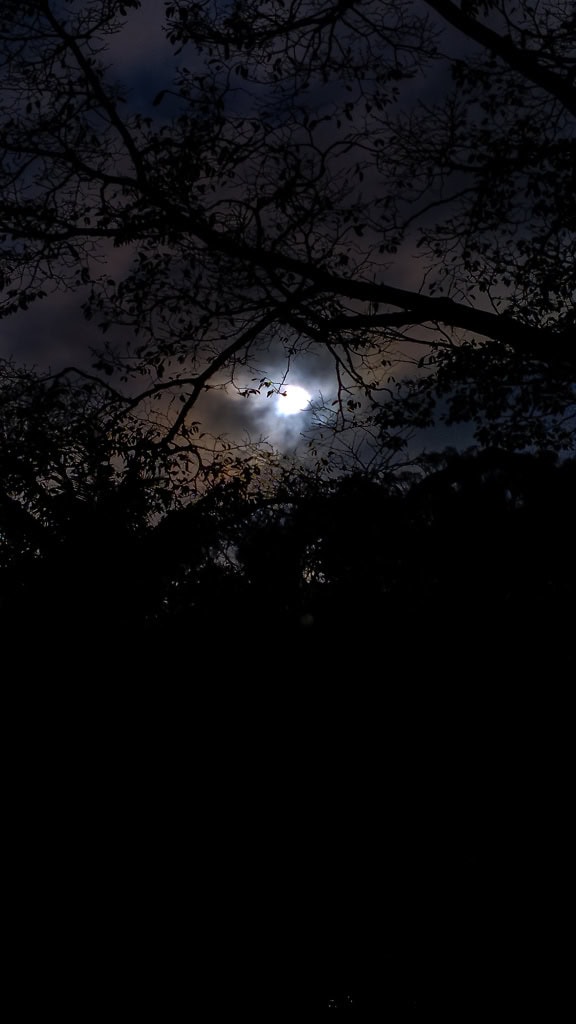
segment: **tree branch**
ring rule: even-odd
[[[573,366],[576,362],[576,345],[567,332],[555,332],[521,323],[508,314],[498,314],[464,305],[446,297],[435,297],[381,283],[348,278],[337,274],[309,262],[301,261],[277,252],[272,252],[242,244],[228,234],[219,232],[196,220],[190,228],[198,238],[228,254],[247,260],[268,270],[272,267],[290,272],[315,284],[320,292],[368,302],[390,305],[404,311],[406,315],[404,323],[440,323],[507,344],[520,353],[533,355],[547,362],[562,362]]]
[[[502,36],[467,14],[451,0],[425,0],[425,3],[439,14],[448,22],[469,38],[479,43],[507,63],[510,67],[559,100],[570,113],[576,116],[576,92],[568,80],[540,64],[534,55],[515,46],[510,37]]]
[[[191,394],[183,405],[175,421],[163,440],[162,444],[166,445],[172,442],[182,427],[190,410],[196,402],[202,390],[210,378],[230,360],[235,354],[251,344],[265,328],[271,325],[278,317],[278,311],[274,309],[263,316],[220,352],[202,373],[196,376]]]
[[[107,93],[99,76],[93,65],[86,57],[76,39],[70,35],[52,12],[47,2],[46,7],[46,16],[53,29],[73,55],[79,67],[93,91],[95,97],[106,113],[111,124],[122,140],[131,159],[138,180],[142,183],[147,179],[140,151],[125,123],[119,115],[115,103]]]

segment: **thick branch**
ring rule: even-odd
[[[515,46],[510,37],[500,35],[467,14],[451,0],[425,0],[428,6],[440,14],[443,18],[468,37],[481,44],[503,60],[513,69],[560,101],[570,113],[576,116],[576,93],[570,82],[561,76],[545,67],[539,62],[535,53],[524,51]]]
[[[215,230],[198,221],[191,228],[194,234],[212,247],[267,269],[274,268],[290,272],[315,284],[320,292],[368,302],[390,305],[405,312],[405,324],[442,324],[507,344],[522,354],[531,355],[548,362],[564,362],[572,365],[576,364],[576,345],[568,333],[556,333],[521,323],[511,316],[473,308],[445,297],[434,297],[376,282],[370,282],[344,277],[311,263],[298,260],[280,253],[243,245],[229,235]],[[399,318],[395,318],[395,326],[399,326]]]

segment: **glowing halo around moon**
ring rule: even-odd
[[[308,407],[312,397],[306,389],[300,386],[294,385],[288,385],[282,388],[282,392],[278,394],[275,401],[277,414],[281,416],[290,416],[305,411]]]

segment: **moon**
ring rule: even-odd
[[[311,400],[311,395],[306,389],[300,386],[292,385],[288,385],[282,389],[282,393],[278,394],[276,401],[276,411],[279,416],[290,416],[305,411],[308,407]]]

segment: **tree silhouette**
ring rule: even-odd
[[[13,620],[43,619],[49,631],[62,616],[76,629],[111,620],[121,631],[146,627],[167,637],[193,625],[207,632],[249,637],[257,623],[264,637],[285,630],[293,645],[321,652],[327,662],[339,655],[332,643],[333,633],[374,635],[385,621],[399,658],[414,620],[431,641],[421,654],[428,659],[437,634],[447,622],[464,637],[485,628],[504,652],[516,650],[516,629],[531,623],[544,642],[547,624],[565,622],[573,603],[575,570],[571,526],[576,509],[574,460],[559,461],[553,453],[516,454],[497,449],[429,456],[402,476],[392,471],[377,479],[359,471],[335,477],[288,462],[242,457],[201,478],[183,474],[178,451],[158,454],[148,421],[127,414],[123,401],[93,378],[33,374],[6,364],[2,382],[2,485],[0,491],[3,613]]]
[[[157,800],[188,830],[190,795],[171,783],[194,776],[196,821],[207,822],[201,867],[211,903],[199,954],[214,979],[218,948],[233,964],[219,1004],[260,1006],[321,953],[325,975],[364,1009],[465,1017],[464,995],[495,1013],[487,994],[512,967],[502,906],[524,921],[532,911],[537,821],[507,855],[507,822],[523,796],[532,816],[535,792],[548,807],[561,777],[562,687],[573,674],[576,482],[574,458],[575,14],[568,0],[455,2],[424,0],[295,0],[291,3],[168,0],[161,27],[173,53],[148,87],[116,79],[114,35],[128,40],[139,0],[5,0],[0,11],[0,287],[0,314],[19,317],[61,291],[77,292],[84,313],[105,335],[90,368],[31,370],[12,360],[0,362],[0,581],[4,666],[17,666],[8,691],[29,693],[18,677],[29,671],[40,707],[66,718],[66,702],[84,691],[116,726],[123,746],[143,735],[135,771],[164,756],[170,781]],[[216,393],[274,396],[302,355],[331,362],[334,388],[317,405],[306,457],[288,459],[261,443],[220,436]],[[475,430],[471,449],[414,454],[414,431],[465,422]],[[411,943],[378,914],[392,892],[405,907],[415,889],[419,930],[408,920]],[[480,867],[471,872],[461,822],[482,814],[486,830],[469,830]],[[256,945],[265,980],[249,999],[243,982]],[[475,727],[482,736],[467,773],[466,751]],[[75,690],[58,692],[66,668],[75,675]],[[498,780],[487,797],[482,786],[490,770]],[[547,693],[555,711],[542,725]],[[547,761],[555,785],[542,786]],[[455,806],[437,810],[447,790]]]
[[[171,444],[197,431],[194,409],[205,389],[228,382],[243,391],[282,387],[262,373],[271,344],[289,359],[311,347],[332,355],[340,378],[340,404],[333,407],[333,427],[360,421],[372,398],[387,422],[431,422],[438,382],[452,420],[473,418],[483,443],[541,443],[541,434],[563,425],[551,443],[570,445],[574,355],[574,73],[572,4],[481,4],[372,2],[268,4],[167,3],[166,32],[177,53],[172,80],[138,107],[106,72],[106,42],[139,3],[46,3],[5,4],[0,25],[7,80],[1,130],[4,314],[24,309],[57,280],[66,287],[91,284],[86,310],[106,330],[118,323],[135,331],[128,352],[113,345],[97,359],[101,373],[146,373],[156,394],[179,398],[163,436]],[[398,357],[429,373],[409,393],[409,411],[386,399]],[[93,258],[107,246],[129,247],[132,263],[124,276],[101,271]],[[429,81],[434,83],[428,100],[419,96]],[[390,432],[382,428],[378,444],[387,445]]]

